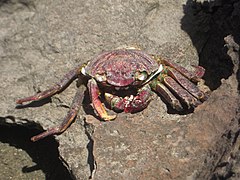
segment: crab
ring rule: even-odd
[[[78,78],[87,78],[87,85],[93,108],[101,120],[107,121],[115,119],[117,115],[109,115],[105,108],[108,106],[117,112],[122,111],[128,113],[133,113],[138,112],[147,107],[152,98],[153,92],[155,92],[160,95],[171,107],[177,111],[181,111],[185,108],[189,109],[197,106],[207,99],[207,96],[205,92],[201,91],[197,84],[201,80],[205,70],[200,66],[196,66],[196,72],[191,72],[177,64],[163,59],[158,55],[154,55],[148,54],[141,50],[137,49],[119,49],[101,53],[97,56],[87,63],[78,66],[69,72],[57,83],[47,90],[46,90],[35,95],[17,100],[16,102],[19,106],[26,102],[37,101],[54,95],[61,92],[74,80]],[[79,91],[76,94],[69,111],[63,121],[61,125],[49,129],[31,138],[32,141],[37,141],[51,135],[58,135],[65,131],[75,118],[82,103],[84,94]]]

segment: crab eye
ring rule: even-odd
[[[143,72],[139,72],[136,74],[136,78],[141,81],[143,81],[147,79],[148,75],[144,70]]]
[[[95,77],[98,82],[102,82],[106,81],[106,77],[103,73],[103,75],[98,74],[97,73]]]

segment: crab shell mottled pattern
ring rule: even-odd
[[[100,75],[104,77],[104,81],[113,86],[119,87],[131,85],[135,85],[135,74],[138,72],[146,72],[148,76],[152,74],[158,70],[158,65],[156,61],[151,57],[147,54],[139,50],[133,49],[121,49],[112,51],[105,52],[97,56],[96,58],[89,62],[85,68],[86,74],[94,78],[98,81]]]

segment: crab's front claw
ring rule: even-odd
[[[88,82],[88,86],[89,90],[92,103],[94,110],[96,110],[96,111],[100,118],[106,121],[112,120],[116,118],[116,115],[108,115],[105,108],[99,98],[100,93],[99,89],[97,85],[97,83],[94,79],[90,79]]]
[[[124,97],[119,97],[119,96],[108,93],[105,93],[105,98],[108,103],[111,107],[112,109],[117,110],[123,111],[127,113],[134,113],[142,110],[146,108],[151,100],[152,98],[151,87],[150,89],[149,85],[146,85],[141,88],[138,91],[137,95],[134,96],[134,95]]]
[[[129,100],[128,98],[128,102],[125,106],[125,107],[124,111],[128,113],[128,112],[133,113],[138,112],[146,108],[152,99],[152,93],[151,89],[149,85],[146,85],[144,86],[138,90],[138,92],[136,96],[130,96]]]

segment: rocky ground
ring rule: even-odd
[[[143,179],[240,179],[239,102],[239,59],[240,1],[236,0],[195,1],[189,0],[174,1],[160,0],[119,1],[70,0],[66,1],[54,0],[0,0],[0,107],[0,173],[1,179]],[[56,137],[50,137],[34,143],[30,141],[30,137],[48,128],[60,124],[68,110],[77,87],[75,81],[63,92],[45,100],[29,104],[24,108],[16,108],[15,100],[45,90],[76,65],[86,62],[99,53],[105,50],[110,50],[128,45],[140,47],[150,53],[159,54],[164,58],[170,59],[192,70],[191,65],[201,64],[206,70],[204,80],[212,92],[208,100],[191,112],[175,113],[156,94],[154,99],[145,110],[134,114],[119,113],[117,119],[111,122],[103,122],[96,119],[90,106],[87,93],[83,105],[76,120],[66,132]]]

